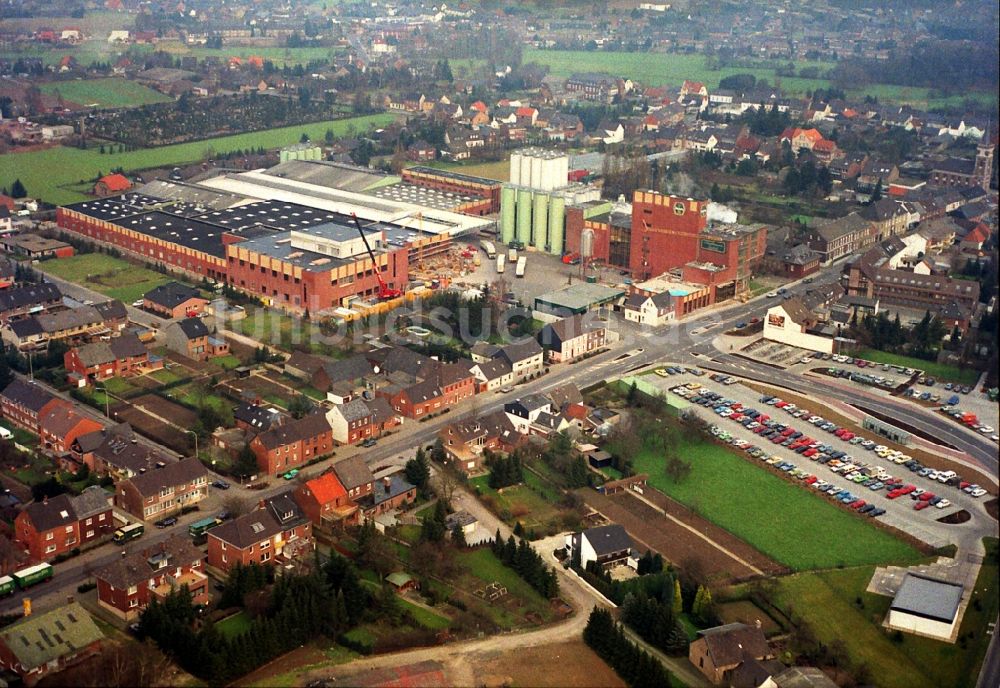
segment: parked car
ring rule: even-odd
[[[175,525],[178,521],[177,517],[171,516],[159,520],[154,523],[155,527],[162,529]]]
[[[219,479],[212,482],[212,486],[218,489],[222,490],[226,490],[230,489],[230,484],[223,480]]]

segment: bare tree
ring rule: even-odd
[[[253,503],[251,499],[237,494],[229,494],[222,501],[222,505],[225,511],[229,513],[231,517],[237,517],[249,513],[252,509]]]

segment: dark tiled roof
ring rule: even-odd
[[[62,294],[55,284],[47,283],[43,284],[36,284],[0,291],[0,312],[8,311],[35,305],[39,305],[61,300]]]
[[[154,574],[159,563],[165,559],[169,568],[188,566],[204,558],[204,554],[192,544],[191,538],[180,534],[175,534],[160,544],[150,548],[134,550],[124,557],[115,560],[95,573],[95,579],[103,580],[118,589],[123,589],[146,582]]]
[[[613,524],[589,529],[582,533],[594,549],[596,555],[600,556],[631,549],[633,544],[624,527],[617,524]]]
[[[353,456],[349,458],[334,464],[333,469],[341,483],[348,490],[366,485],[374,480],[373,474],[369,467],[360,456]]]
[[[166,308],[172,309],[193,298],[202,298],[198,290],[175,281],[172,281],[157,287],[144,294],[144,299],[151,302]]]
[[[156,494],[164,487],[173,486],[189,483],[200,477],[207,477],[207,470],[199,460],[193,457],[170,463],[163,467],[148,471],[142,474],[134,476],[129,480],[144,497]]]
[[[312,413],[301,418],[270,429],[257,437],[266,449],[270,450],[296,442],[312,438],[331,431],[331,427],[322,413]]]
[[[75,523],[77,519],[70,497],[66,494],[62,494],[42,502],[34,502],[25,506],[24,511],[37,532],[43,532]]]
[[[55,397],[36,383],[28,382],[16,377],[0,394],[15,404],[25,407],[36,413]]]
[[[179,321],[176,324],[187,339],[191,340],[196,338],[205,337],[209,334],[208,329],[204,322],[199,318],[191,317]]]
[[[771,654],[765,636],[760,629],[741,623],[731,623],[697,632],[705,640],[709,654],[715,667],[736,666],[748,656],[758,660],[767,657]]]
[[[280,495],[267,501],[265,506],[221,525],[209,531],[209,537],[221,540],[232,546],[243,549],[261,542],[304,522],[301,512],[293,500],[285,495]],[[290,517],[285,517],[290,512]]]

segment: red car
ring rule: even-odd
[[[736,403],[732,404],[730,408],[731,408],[735,411],[738,411],[743,409],[744,408],[741,403]]]
[[[855,434],[851,432],[845,432],[841,437],[842,440],[848,441],[854,438]]]
[[[789,405],[789,402],[781,401],[780,401],[775,404],[776,409],[777,408],[784,408]]]
[[[792,427],[788,427],[780,433],[782,436],[787,437],[794,433],[795,429]]]
[[[895,489],[889,491],[886,495],[887,499],[894,500],[899,497],[903,494],[901,489]]]
[[[818,453],[818,450],[814,448],[810,448],[803,452],[803,456],[809,457],[813,456]]]
[[[914,510],[920,511],[930,506],[929,502],[925,501],[917,501],[914,506]]]
[[[804,479],[804,483],[811,485],[817,482],[818,478],[813,475],[811,475]]]
[[[765,414],[762,414],[758,416],[757,421],[761,423],[764,423],[770,420],[770,416]]]
[[[936,497],[932,492],[925,492],[919,496],[919,500],[924,502],[928,502]]]
[[[866,505],[866,501],[862,499],[859,499],[849,504],[850,508],[857,510],[865,506]]]

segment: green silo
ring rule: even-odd
[[[504,186],[501,191],[500,241],[505,244],[509,244],[514,239],[515,231],[515,219],[516,193],[513,187]]]
[[[553,196],[549,205],[548,224],[548,252],[557,255],[562,255],[563,251],[565,216],[565,198],[562,196]]]
[[[530,190],[524,189],[520,189],[517,193],[517,209],[516,240],[520,242],[525,246],[529,245],[531,238],[531,228],[532,194]]]
[[[548,234],[547,229],[548,212],[549,194],[544,192],[536,192],[533,201],[533,244],[536,250],[544,251],[547,241]]]

